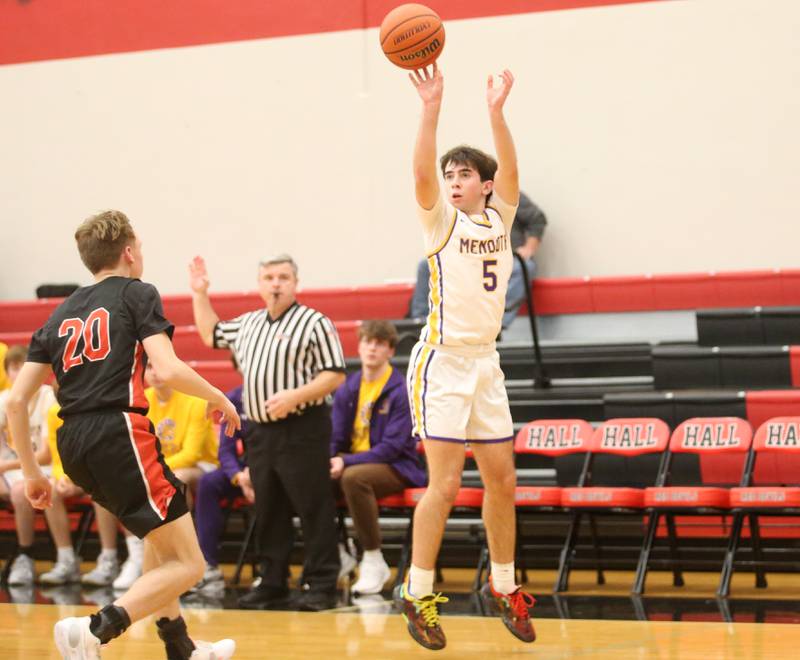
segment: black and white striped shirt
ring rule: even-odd
[[[234,319],[217,323],[214,330],[214,348],[230,348],[243,371],[243,408],[247,419],[262,423],[274,421],[265,411],[265,403],[275,393],[304,386],[324,370],[345,372],[345,363],[339,337],[331,321],[320,312],[295,302],[277,319],[271,319],[266,309],[245,313]],[[298,410],[325,403],[324,399],[303,403]]]

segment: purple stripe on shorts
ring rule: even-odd
[[[430,436],[425,437],[420,437],[419,440],[432,440],[463,444],[467,442],[465,439],[450,438],[446,437]]]
[[[426,408],[427,378],[428,370],[433,358],[435,351],[431,350],[424,368],[422,378],[423,382],[422,403],[422,432],[427,434],[426,413]]]
[[[506,438],[492,439],[470,439],[465,441],[473,444],[487,444],[500,443],[507,442],[513,440],[515,436],[504,437]]]

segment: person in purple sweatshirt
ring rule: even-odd
[[[201,550],[206,561],[206,569],[203,577],[193,590],[211,590],[224,588],[224,577],[218,565],[219,541],[224,525],[224,517],[221,505],[224,501],[243,496],[252,504],[255,499],[254,493],[244,455],[242,439],[244,435],[245,424],[243,420],[242,428],[229,438],[220,428],[218,456],[220,467],[203,475],[199,482],[196,495],[195,520]],[[242,409],[242,385],[226,394],[241,415]]]
[[[394,369],[389,361],[393,357],[398,337],[395,327],[388,321],[365,321],[359,331],[359,353],[362,369],[349,375],[344,383],[335,392],[332,412],[331,473],[337,491],[344,495],[363,553],[359,568],[359,577],[351,590],[358,594],[378,594],[390,576],[389,568],[382,554],[377,499],[400,492],[407,488],[427,485],[427,477],[416,451],[416,442],[412,435],[412,423],[404,374]]]

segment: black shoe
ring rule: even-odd
[[[301,592],[295,604],[296,608],[300,611],[304,611],[319,612],[336,608],[337,604],[337,594],[335,590],[329,590],[309,589]]]
[[[261,586],[261,585],[238,599],[238,604],[240,608],[247,609],[267,609],[284,606],[288,604],[289,596],[289,591],[287,587],[283,587]]]

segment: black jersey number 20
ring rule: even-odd
[[[109,326],[110,313],[102,307],[91,312],[84,322],[81,318],[70,318],[63,321],[59,328],[59,337],[67,337],[66,343],[62,357],[63,370],[65,373],[74,367],[83,364],[84,357],[91,362],[104,360],[109,354],[111,349]],[[83,348],[81,352],[77,351],[79,340],[83,336]]]

